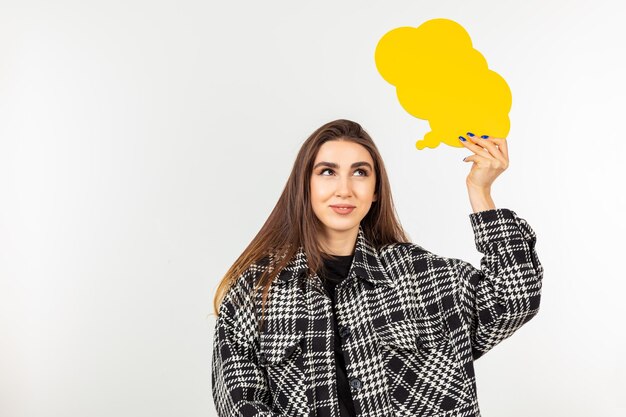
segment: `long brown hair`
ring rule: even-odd
[[[214,312],[217,317],[222,300],[228,291],[242,273],[254,263],[268,258],[268,254],[275,254],[270,258],[270,266],[259,276],[253,291],[263,288],[261,312],[264,312],[267,297],[274,277],[287,265],[302,245],[306,256],[310,272],[319,270],[323,264],[323,260],[317,237],[322,228],[322,224],[314,213],[310,201],[310,181],[315,158],[322,144],[331,140],[348,140],[364,146],[369,152],[373,160],[376,177],[375,191],[378,197],[360,223],[363,229],[365,237],[377,248],[390,243],[405,242],[409,240],[398,219],[394,206],[387,174],[381,157],[371,137],[358,123],[343,118],[325,124],[314,131],[302,145],[295,160],[291,173],[279,200],[261,229],[220,281],[214,299]]]

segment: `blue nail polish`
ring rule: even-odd
[[[482,139],[486,139],[490,136],[486,135],[481,136]]]
[[[459,136],[459,139],[462,141],[466,141],[466,140],[463,136]]]
[[[469,132],[467,132],[467,135],[471,137],[474,137],[475,135],[473,133]]]

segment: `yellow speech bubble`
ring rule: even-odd
[[[416,149],[435,148],[441,143],[456,147],[463,147],[458,136],[465,136],[468,131],[480,136],[485,135],[506,138],[510,128],[509,112],[512,102],[511,92],[505,80],[497,73],[489,69],[486,60],[480,52],[473,48],[469,35],[463,27],[452,20],[440,18],[427,21],[417,27],[399,27],[388,32],[379,40],[375,52],[376,68],[386,81],[395,86],[399,102],[408,113],[420,119],[428,120],[431,130],[420,140],[416,142]]]

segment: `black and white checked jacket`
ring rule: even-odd
[[[330,300],[317,274],[307,277],[306,256],[302,248],[272,284],[267,305],[266,324],[261,332],[257,332],[261,295],[249,295],[253,282],[263,268],[261,263],[252,265],[228,292],[220,308],[214,333],[212,361],[212,393],[218,416],[302,416],[339,417],[336,383],[333,320],[338,320],[350,387],[357,415],[371,417],[418,416],[479,416],[473,361],[510,336],[538,313],[543,271],[535,250],[536,235],[527,222],[508,209],[498,208],[469,214],[477,250],[483,254],[480,271],[461,259],[438,256],[413,243],[395,243],[376,249],[365,237],[360,226],[350,273],[336,288],[337,304],[334,318]]]

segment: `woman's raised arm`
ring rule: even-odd
[[[507,338],[537,314],[539,309],[543,274],[543,268],[535,251],[536,235],[530,225],[513,211],[505,208],[497,208],[469,214],[474,233],[477,250],[485,255],[480,261],[481,267],[477,269],[469,263],[459,259],[453,259],[457,274],[458,284],[463,312],[469,323],[473,358],[477,359],[501,341]]]

